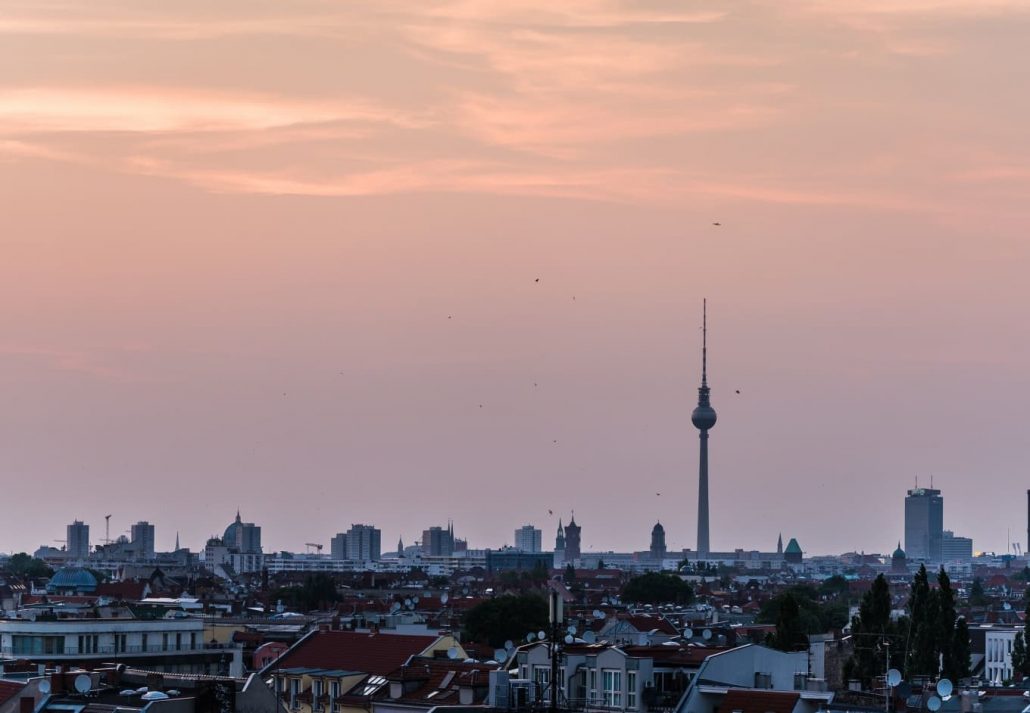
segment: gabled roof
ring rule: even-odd
[[[739,711],[743,713],[792,713],[801,695],[795,692],[782,692],[748,689],[730,689],[718,709],[727,713],[735,713]]]
[[[22,682],[4,680],[0,680],[0,704],[5,703],[21,693],[26,684]]]
[[[433,636],[351,632],[330,630],[313,632],[298,642],[265,670],[299,668],[329,669],[385,675],[401,667],[410,657],[424,654],[442,638]]]
[[[490,671],[498,669],[500,664],[467,663],[445,659],[417,658],[387,676],[390,681],[412,682],[417,681],[419,685],[404,692],[400,698],[391,700],[389,687],[383,687],[374,696],[378,699],[385,699],[429,707],[447,704],[453,705],[458,703],[458,689],[463,686],[477,689],[474,695],[474,701],[479,704],[486,698]]]

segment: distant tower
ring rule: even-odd
[[[659,521],[653,528],[651,535],[650,554],[652,559],[658,561],[664,560],[667,550],[666,545],[665,532],[663,527]]]
[[[706,338],[707,334],[706,311],[706,299],[703,303],[702,381],[698,391],[698,405],[693,411],[691,419],[694,426],[699,430],[700,450],[697,531],[697,550],[699,558],[706,558],[710,553],[709,524],[708,465],[708,431],[715,425],[717,418],[715,410],[711,407],[709,398],[710,390],[707,384],[707,353]]]
[[[404,557],[404,548],[403,541],[402,537],[399,537],[397,549],[397,554],[399,558]]]
[[[782,533],[780,533],[778,537],[777,546],[777,555],[783,555],[783,548]]]
[[[574,562],[580,559],[581,555],[581,527],[575,523],[574,512],[570,523],[564,527],[565,543],[565,562]]]
[[[555,543],[555,550],[558,551],[564,552],[565,548],[565,539],[564,530],[560,518],[558,526]],[[1028,495],[1030,495],[1030,491],[1028,491]]]

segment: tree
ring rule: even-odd
[[[44,562],[31,556],[24,552],[12,555],[8,560],[6,567],[7,571],[13,576],[21,578],[43,578],[53,576],[53,570]]]
[[[952,653],[953,664],[955,672],[955,677],[952,681],[957,682],[970,676],[970,639],[968,627],[964,617],[960,617],[957,621],[955,631],[953,636]]]
[[[882,674],[886,663],[897,666],[903,657],[901,646],[891,645],[891,662],[884,662],[885,650],[880,647],[885,642],[900,643],[903,637],[899,636],[898,627],[891,619],[892,608],[889,587],[882,573],[876,578],[868,591],[863,595],[859,608],[859,613],[852,621],[852,635],[855,642],[855,652],[844,664],[844,675],[848,678],[857,678],[867,687],[873,678]]]
[[[936,632],[935,648],[940,657],[943,676],[957,682],[957,666],[954,659],[954,648],[953,641],[955,634],[956,615],[954,590],[950,587],[950,579],[942,566],[937,576],[938,587],[936,591],[937,609],[936,616],[933,622]]]
[[[601,570],[605,569],[605,564],[604,560],[599,558],[597,564],[596,569]]]
[[[1023,632],[1016,633],[1011,652],[1011,661],[1014,672],[1024,672],[1027,662],[1027,651]]]
[[[982,606],[987,603],[987,599],[981,578],[979,577],[975,577],[971,585],[969,599],[969,604],[972,606]]]
[[[566,565],[564,575],[564,581],[566,585],[569,585],[576,580],[576,575],[575,568],[571,562]]]
[[[834,575],[823,581],[820,587],[820,592],[823,596],[832,597],[838,597],[842,595],[846,595],[850,589],[849,581],[841,575]]]
[[[908,674],[933,676],[937,671],[937,661],[936,634],[933,614],[937,607],[936,598],[930,588],[925,565],[921,565],[913,580],[908,605],[911,638],[906,669]]]
[[[688,604],[694,599],[694,593],[690,585],[674,574],[662,572],[649,572],[633,578],[625,585],[621,596],[624,601],[640,604]]]
[[[779,610],[776,622],[776,629],[771,642],[772,646],[782,651],[795,651],[807,648],[808,642],[801,616],[801,610],[797,599],[788,591],[781,599]]]
[[[465,616],[464,631],[465,640],[476,642],[485,642],[496,648],[502,647],[506,641],[522,641],[527,633],[548,628],[548,607],[543,597],[531,593],[519,595],[506,595],[482,602],[469,610]]]

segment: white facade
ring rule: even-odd
[[[90,619],[64,619],[56,621],[11,620],[0,620],[0,657],[7,659],[42,657],[55,660],[86,657],[109,658],[118,654],[137,656],[152,655],[165,657],[179,653],[197,652],[204,649],[203,621],[199,619],[144,620]]]
[[[985,647],[984,670],[986,680],[993,683],[1000,683],[1012,679],[1013,671],[1011,655],[1017,629],[999,629],[987,628],[985,632]]]

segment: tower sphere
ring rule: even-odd
[[[717,417],[715,410],[710,405],[698,405],[692,412],[691,420],[696,429],[703,430],[707,430],[711,428],[716,424]]]

